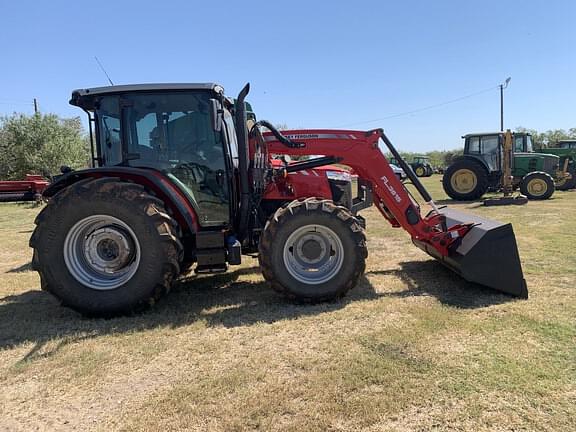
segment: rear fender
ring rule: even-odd
[[[462,155],[453,158],[451,164],[462,160],[471,160],[476,162],[481,165],[486,169],[488,173],[490,173],[490,169],[487,163],[483,158],[470,155]]]
[[[193,233],[197,232],[199,227],[197,215],[195,211],[182,192],[177,189],[162,173],[148,169],[125,167],[106,167],[104,168],[97,168],[74,171],[61,176],[44,191],[43,196],[49,198],[53,196],[61,190],[85,178],[117,177],[130,182],[140,184],[144,186],[157,195],[173,213],[173,215],[180,225],[184,233]]]

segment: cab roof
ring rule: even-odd
[[[487,132],[473,133],[467,134],[462,136],[462,138],[466,138],[476,136],[483,136],[496,135],[500,135],[506,133],[503,131],[497,131],[495,132]],[[512,132],[512,134],[521,135],[530,135],[531,137],[531,134],[527,132]]]
[[[70,100],[70,104],[88,109],[92,109],[91,102],[95,96],[110,94],[125,93],[131,92],[174,91],[199,90],[210,91],[214,91],[218,93],[223,93],[224,89],[221,85],[214,83],[155,83],[153,84],[137,84],[117,85],[79,89],[74,90]]]

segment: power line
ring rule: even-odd
[[[439,107],[457,102],[466,99],[485,93],[492,91],[499,88],[499,86],[492,86],[492,87],[473,93],[443,102],[427,106],[409,111],[402,112],[395,114],[376,119],[345,124],[336,127],[345,127],[358,125],[376,122],[399,117],[409,115]]]
[[[0,104],[7,105],[34,105],[34,103],[32,102],[16,101],[0,100]]]

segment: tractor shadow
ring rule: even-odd
[[[259,267],[244,268],[218,275],[200,276],[190,275],[179,279],[174,285],[170,293],[156,307],[137,315],[105,319],[86,318],[71,310],[61,306],[54,297],[42,291],[32,290],[0,299],[0,349],[10,348],[26,343],[33,343],[32,347],[18,363],[31,361],[52,356],[65,346],[84,340],[106,335],[138,332],[159,328],[177,328],[201,322],[210,327],[223,327],[230,328],[295,319],[301,317],[319,315],[341,309],[352,303],[383,298],[392,298],[418,296],[434,296],[443,304],[463,308],[481,308],[514,300],[477,285],[468,283],[433,261],[401,262],[401,269],[369,271],[344,299],[332,302],[317,304],[299,304],[287,301],[277,294],[259,276]],[[402,280],[407,288],[399,292],[385,291],[385,286],[375,288],[369,280],[370,275],[392,275]],[[255,276],[253,280],[239,280],[240,276]]]
[[[377,293],[378,297],[395,297],[432,296],[445,305],[465,309],[471,309],[482,308],[517,300],[516,298],[465,280],[434,260],[427,261],[415,261],[401,262],[399,269],[369,271],[366,275],[390,275],[398,278],[405,284],[406,288],[399,292]]]
[[[52,295],[40,290],[30,290],[22,293],[0,298],[0,350],[17,346],[26,343],[33,343],[32,347],[18,363],[51,357],[63,347],[80,341],[106,335],[138,332],[159,328],[177,328],[201,322],[210,327],[224,327],[229,328],[294,319],[300,317],[317,315],[343,308],[349,303],[378,297],[365,277],[345,298],[337,301],[319,304],[298,304],[286,300],[276,293],[259,277],[260,271],[258,267],[249,267],[217,275],[197,276],[192,274],[181,278],[173,285],[171,291],[156,306],[141,314],[106,319],[100,318],[87,318],[61,305]],[[254,275],[254,280],[238,280],[241,276]],[[26,271],[21,268],[10,271]]]

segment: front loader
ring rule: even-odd
[[[512,226],[438,206],[380,128],[371,131],[307,130],[278,131],[269,123],[247,114],[248,84],[235,100],[225,97],[223,88],[216,84],[153,84],[102,87],[73,91],[71,103],[88,112],[93,142],[93,168],[65,173],[44,192],[49,201],[36,220],[37,225],[29,243],[34,249],[33,266],[39,273],[43,289],[52,293],[64,304],[84,314],[106,316],[139,311],[159,300],[179,274],[193,267],[197,273],[221,272],[241,263],[243,254],[258,255],[262,273],[276,291],[295,301],[312,303],[337,299],[354,287],[364,270],[367,255],[364,218],[358,213],[373,203],[392,226],[406,229],[414,244],[468,280],[524,299],[528,296]],[[385,145],[410,179],[430,210],[426,214],[395,174],[382,151]],[[319,156],[293,163],[277,155]],[[350,173],[339,166],[347,165],[358,178],[353,192]]]

